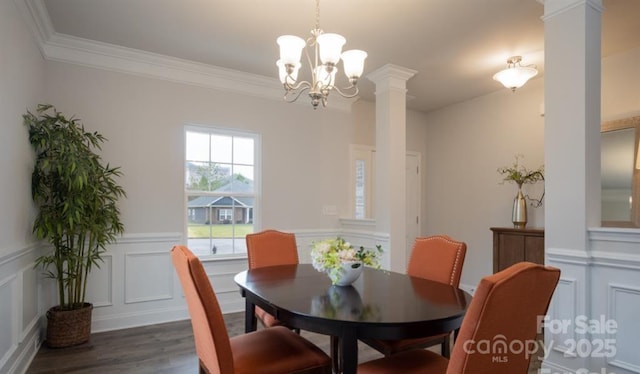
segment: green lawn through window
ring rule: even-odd
[[[188,238],[192,239],[195,238],[207,238],[211,237],[218,238],[231,238],[235,234],[236,238],[244,237],[248,234],[253,232],[253,224],[216,224],[212,225],[196,224],[188,224]],[[236,232],[233,232],[234,228]]]

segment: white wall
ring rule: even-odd
[[[514,93],[507,89],[498,89],[494,93],[438,110],[427,115],[426,160],[424,171],[426,178],[424,193],[426,200],[425,218],[423,232],[428,235],[445,234],[467,243],[468,248],[461,283],[474,288],[480,278],[492,272],[492,233],[489,227],[512,227],[511,208],[518,187],[513,184],[501,184],[502,177],[496,172],[498,167],[512,165],[516,154],[525,155],[522,164],[531,169],[538,167],[544,163],[543,146],[544,123],[539,111],[543,98],[543,79],[534,79]],[[534,208],[528,206],[528,227],[543,227],[544,207]],[[537,198],[541,192],[541,186],[536,186],[528,191]]]
[[[0,68],[0,208],[0,293],[0,372],[7,373],[24,371],[39,345],[38,321],[42,311],[39,296],[39,272],[33,269],[34,260],[39,251],[30,234],[34,210],[31,202],[30,181],[33,158],[26,128],[22,123],[22,115],[27,108],[33,108],[44,96],[44,62],[27,28],[22,21],[19,9],[13,1],[0,1]]]
[[[638,67],[640,60],[640,47],[632,50],[605,58],[602,62],[602,108],[601,106],[603,120],[609,120],[621,118],[631,115],[638,115],[640,112],[640,74]]]
[[[350,117],[348,113],[327,109],[312,110],[311,105],[294,105],[275,100],[266,100],[198,87],[61,63],[48,62],[46,73],[47,100],[66,113],[75,114],[83,120],[87,128],[99,131],[109,139],[103,148],[103,158],[112,164],[121,166],[124,175],[121,181],[129,197],[121,204],[126,233],[181,232],[183,223],[183,165],[184,159],[183,128],[185,124],[201,124],[256,132],[262,135],[263,195],[269,198],[263,200],[263,226],[290,229],[328,227],[337,227],[337,216],[322,216],[322,204],[336,205],[341,209],[347,206],[347,190],[334,187],[348,176],[348,144],[350,140]]]
[[[470,286],[475,286],[481,277],[492,272],[492,236],[489,227],[511,227],[511,208],[516,186],[512,184],[500,184],[501,179],[496,168],[512,164],[514,154],[521,154],[525,156],[523,164],[530,168],[536,168],[544,163],[544,117],[540,116],[544,85],[543,78],[538,78],[531,81],[514,93],[506,89],[499,89],[494,93],[437,110],[426,115],[426,125],[427,131],[424,196],[426,201],[423,234],[428,235],[444,233],[468,243],[468,251],[461,283]],[[640,73],[637,68],[640,57],[640,48],[603,59],[602,96],[602,119],[620,118],[640,110]],[[529,217],[528,227],[544,227],[544,207],[538,208],[528,207]],[[538,185],[530,194],[537,197],[541,191]]]
[[[44,62],[14,3],[10,1],[0,2],[0,45],[2,52],[0,60],[0,167],[2,174],[0,181],[0,204],[3,208],[2,224],[0,224],[0,251],[18,248],[31,243],[31,218],[34,214],[30,196],[30,182],[32,162],[32,151],[27,139],[28,133],[26,128],[22,123],[22,116],[27,108],[32,108],[44,97]]]

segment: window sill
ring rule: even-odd
[[[202,263],[207,262],[216,262],[233,261],[242,260],[247,261],[247,256],[246,252],[241,254],[216,255],[214,255],[198,256]]]

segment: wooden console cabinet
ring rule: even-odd
[[[544,229],[522,229],[495,227],[490,229],[493,233],[493,272],[495,273],[504,269],[518,262],[527,261],[540,264],[544,264]]]

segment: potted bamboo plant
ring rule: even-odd
[[[112,243],[124,230],[117,204],[118,199],[125,196],[125,192],[115,179],[121,175],[120,168],[103,164],[101,157],[96,153],[106,139],[97,132],[88,132],[77,118],[67,118],[51,105],[39,105],[35,114],[28,111],[22,117],[29,131],[29,140],[36,153],[31,185],[34,204],[38,210],[33,226],[33,232],[37,238],[46,240],[52,247],[51,251],[37,258],[36,265],[46,269],[46,275],[56,280],[59,304],[47,310],[47,345],[53,347],[64,347],[87,342],[90,335],[92,304],[85,302],[88,275],[94,266],[99,266],[107,244]]]

